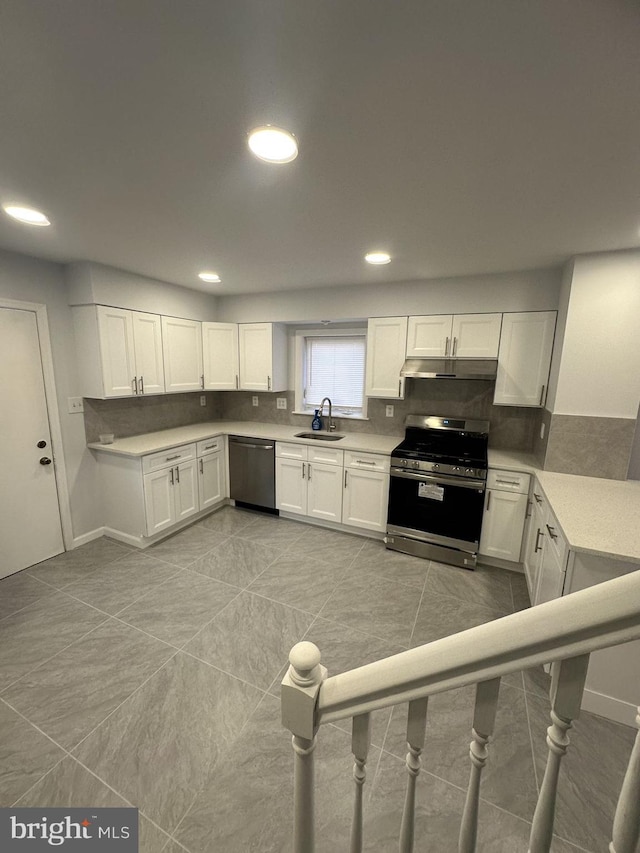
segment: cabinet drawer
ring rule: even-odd
[[[487,488],[489,489],[513,492],[524,494],[528,494],[531,476],[521,472],[516,472],[497,469],[489,469],[487,479]]]
[[[344,451],[344,463],[345,467],[356,468],[373,471],[389,472],[390,468],[390,457],[382,455],[363,452],[365,453],[350,451]]]
[[[290,443],[276,442],[276,457],[278,458],[293,459],[305,461],[307,460],[307,451],[308,449],[306,445]]]
[[[546,536],[547,547],[551,548],[556,554],[560,566],[564,571],[567,551],[567,543],[552,512],[549,509],[545,523],[544,532]]]
[[[204,456],[214,452],[219,451],[224,449],[224,436],[219,436],[199,441],[196,446],[196,452],[198,457]]]
[[[145,474],[195,458],[196,454],[196,445],[194,444],[183,445],[171,448],[167,450],[144,456],[142,460],[142,469]]]
[[[548,502],[537,481],[534,480],[531,496],[532,504],[534,511],[543,517],[546,516],[548,509]]]
[[[322,445],[307,446],[307,457],[309,462],[323,463],[343,466],[344,451]]]

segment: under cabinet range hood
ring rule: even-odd
[[[400,377],[426,379],[492,380],[496,379],[498,359],[432,358],[407,358],[400,372]]]

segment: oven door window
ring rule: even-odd
[[[484,503],[484,489],[467,488],[430,480],[411,479],[392,475],[390,479],[390,488],[388,518],[389,524],[472,543],[479,543]]]

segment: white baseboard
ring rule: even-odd
[[[103,527],[104,535],[114,540],[119,541],[132,546],[140,548],[146,547],[150,542],[146,541],[141,537],[137,537],[109,527]]]
[[[79,547],[101,537],[105,534],[105,527],[100,527],[74,538],[72,542],[72,549]]]
[[[638,712],[636,705],[589,689],[585,689],[581,705],[581,709],[629,726],[635,728],[635,719]]]

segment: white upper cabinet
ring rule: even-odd
[[[240,389],[262,391],[286,391],[288,386],[287,363],[287,342],[286,329],[282,324],[262,323],[238,324],[239,349]]]
[[[188,320],[162,316],[162,331],[166,392],[183,392],[196,391],[202,389],[204,384],[203,369],[202,340],[202,325],[200,321]]]
[[[137,395],[163,393],[165,389],[162,353],[162,335],[159,315],[103,306],[90,305],[72,308],[83,396],[98,398],[121,397]]]
[[[495,405],[529,406],[536,407],[543,406],[546,398],[556,319],[556,312],[544,312],[506,313],[503,317],[494,400]]]
[[[408,318],[407,348],[406,353],[407,357],[427,358],[450,357],[473,358],[496,358],[498,353],[502,314],[471,314],[414,316]]]
[[[204,372],[204,387],[208,390],[237,390],[239,385],[238,325],[234,323],[203,322],[202,329]]]
[[[383,317],[368,319],[366,366],[365,395],[369,397],[378,397],[390,399],[401,399],[404,395],[404,379],[400,379],[400,372],[406,356],[407,328],[407,317]]]

